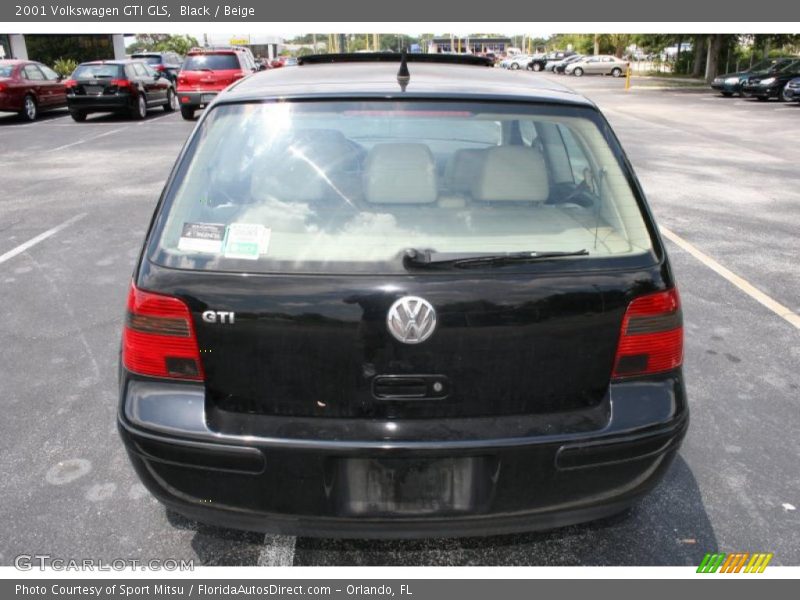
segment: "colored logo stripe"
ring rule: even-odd
[[[773,556],[773,553],[733,553],[729,554],[723,553],[707,553],[698,567],[696,572],[701,573],[737,573],[741,572],[748,573],[763,573]]]
[[[763,573],[773,556],[773,553],[760,553],[758,554],[754,554],[744,571],[746,573]]]

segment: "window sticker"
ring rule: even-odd
[[[271,230],[259,224],[234,223],[228,226],[225,238],[223,255],[228,258],[255,260],[262,254],[266,254],[268,247]]]
[[[178,244],[178,249],[184,251],[189,251],[205,253],[214,253],[219,254],[222,250],[223,242],[225,235],[225,224],[195,223],[184,223],[181,235]]]

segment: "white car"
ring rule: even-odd
[[[565,68],[565,73],[577,76],[581,76],[585,74],[597,74],[610,75],[617,77],[624,75],[630,63],[612,55],[586,56],[581,60],[570,63]]]
[[[532,58],[532,55],[524,54],[518,54],[507,58],[501,62],[501,67],[513,70],[517,70],[523,68],[527,68],[527,66],[530,62]]]

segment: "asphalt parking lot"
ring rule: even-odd
[[[623,81],[604,77],[580,78],[519,72],[516,77],[551,77],[588,95],[604,110],[632,160],[660,225],[674,234],[667,243],[683,300],[686,329],[685,369],[693,421],[679,458],[657,490],[631,511],[605,521],[542,533],[484,538],[386,542],[275,537],[219,529],[193,523],[164,510],[137,481],[116,432],[116,360],[128,281],[161,187],[192,124],[158,110],[140,122],[98,115],[79,125],[62,110],[29,125],[0,113],[0,371],[3,380],[0,505],[5,516],[0,527],[0,564],[12,564],[16,554],[44,553],[63,558],[195,559],[195,564],[222,565],[288,564],[303,565],[697,565],[707,551],[774,552],[773,564],[800,565],[800,435],[800,329],[747,293],[749,285],[797,315],[800,311],[800,191],[798,184],[800,105],[723,98],[702,89],[640,87],[624,92]],[[709,257],[740,278],[737,285],[710,267]]]

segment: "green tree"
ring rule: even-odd
[[[136,34],[136,41],[127,48],[128,52],[132,53],[145,51],[164,52],[169,51],[184,55],[192,48],[200,45],[198,41],[195,37],[187,35],[155,34]]]

